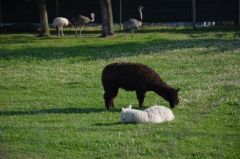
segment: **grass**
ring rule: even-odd
[[[105,39],[99,37],[99,28],[89,28],[82,38],[75,38],[73,32],[69,30],[64,38],[54,36],[47,38],[40,38],[30,34],[5,34],[0,36],[0,158],[145,158],[224,158],[237,159],[240,155],[240,100],[240,40],[236,28],[219,28],[194,30],[187,28],[181,28],[146,27],[141,31],[136,33],[134,39],[125,41],[125,35],[119,31],[115,37]],[[137,101],[134,93],[120,90],[118,96],[115,100],[116,110],[106,112],[102,98],[103,92],[101,84],[101,72],[105,65],[117,61],[140,62],[148,65],[156,70],[166,82],[175,87],[181,87],[180,98],[181,102],[173,111],[176,118],[173,122],[160,124],[121,124],[118,119],[121,108],[131,104],[137,109]],[[169,106],[166,102],[154,93],[149,92],[145,100],[145,106],[157,104]]]

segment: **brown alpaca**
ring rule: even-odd
[[[114,63],[108,65],[103,69],[102,76],[102,83],[105,91],[104,95],[105,105],[107,109],[114,108],[114,104],[113,99],[117,96],[119,87],[129,91],[136,91],[137,98],[139,103],[139,107],[142,108],[146,91],[153,91],[162,97],[169,102],[171,108],[172,108],[179,103],[178,94],[179,89],[175,89],[163,82],[159,75],[152,69],[145,65],[137,63]]]

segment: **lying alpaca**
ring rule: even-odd
[[[127,109],[122,108],[121,115],[121,122],[125,123],[129,123],[133,122],[134,123],[161,123],[166,121],[170,121],[174,119],[175,118],[171,110],[170,109],[163,106],[153,106],[142,111],[140,110],[132,109],[130,104],[130,106],[126,108]]]
[[[140,108],[143,107],[144,98],[147,91],[153,91],[162,97],[169,102],[171,108],[172,108],[179,103],[178,94],[179,89],[175,89],[165,83],[155,71],[147,66],[142,64],[136,63],[115,63],[108,65],[103,69],[102,76],[102,83],[105,91],[104,95],[105,105],[107,109],[114,108],[114,104],[113,99],[117,96],[119,87],[129,91],[136,91],[136,93]]]

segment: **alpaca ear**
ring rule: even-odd
[[[179,92],[180,88],[179,88],[175,91]]]
[[[122,108],[122,112],[123,111],[126,109]]]
[[[132,109],[132,106],[130,105],[125,109]]]
[[[132,105],[128,105],[130,106],[127,108],[132,109]]]

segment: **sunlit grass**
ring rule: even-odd
[[[147,27],[135,34],[133,41],[130,37],[126,42],[124,33],[118,32],[116,36],[106,39],[98,37],[99,33],[91,27],[85,31],[83,38],[75,38],[73,30],[67,30],[63,38],[54,36],[46,38],[40,38],[30,34],[6,34],[0,36],[0,156],[6,158],[150,158],[239,158],[240,118],[239,103],[240,95],[240,69],[239,65],[240,57],[240,39],[234,36],[237,30],[230,28],[200,29],[195,31],[188,28],[169,28]],[[110,112],[105,110],[102,97],[103,91],[101,84],[101,72],[105,65],[119,61],[138,62],[146,64],[155,69],[166,82],[173,86],[181,89],[179,106],[173,109],[176,119],[171,123],[141,125],[137,124],[119,124],[119,113],[121,108],[131,104],[137,109],[137,101],[134,92],[128,92],[120,90],[118,96],[115,100],[116,110]],[[168,106],[168,103],[150,91],[145,98],[145,106],[150,106],[156,104]]]

